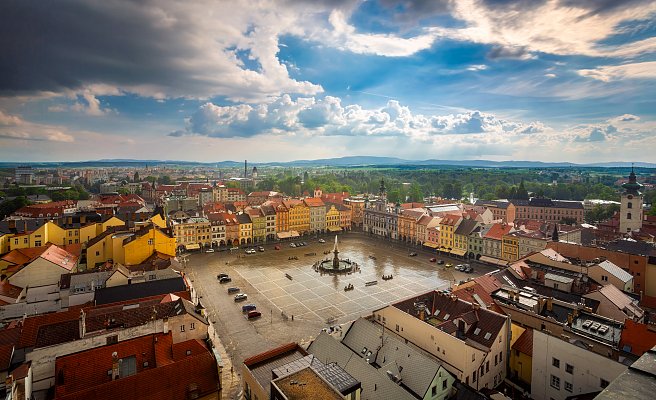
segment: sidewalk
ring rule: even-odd
[[[220,356],[223,367],[221,373],[221,378],[222,387],[220,391],[220,398],[226,400],[237,399],[241,399],[241,375],[241,366],[233,366],[231,358],[228,354],[221,340],[216,334],[216,330],[213,329],[213,333],[211,338],[213,345],[214,343],[216,353]]]

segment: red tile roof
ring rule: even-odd
[[[656,345],[656,328],[651,328],[645,324],[635,322],[626,318],[624,328],[622,331],[619,345],[620,349],[624,349],[626,346],[626,350],[635,355],[641,356]]]
[[[246,359],[243,362],[247,367],[252,368],[256,365],[266,361],[272,358],[278,357],[284,354],[295,351],[299,351],[305,355],[307,354],[297,343],[293,342],[292,343],[288,343],[267,351],[253,356]]]
[[[483,287],[483,286],[475,282],[473,284],[461,287],[459,287],[452,292],[459,298],[470,303],[480,303],[474,296],[475,295],[488,307],[494,303],[494,301],[490,294]]]
[[[0,295],[6,297],[14,299],[18,299],[23,290],[23,288],[10,284],[7,280],[3,280],[5,281],[0,282]]]
[[[14,351],[14,348],[18,342],[20,335],[21,327],[12,327],[0,330],[0,371],[5,371],[9,369],[11,363],[11,359]]]
[[[502,240],[502,237],[510,232],[513,228],[512,226],[505,224],[494,224],[489,230],[485,236],[485,238],[493,239],[498,240]]]
[[[516,350],[529,356],[532,357],[533,343],[533,329],[527,328],[520,336],[515,342],[512,346],[512,349]]]
[[[172,337],[169,333],[146,336],[57,358],[55,369],[56,382],[55,399],[114,399],[133,398],[138,394],[139,399],[180,399],[189,398],[190,393],[196,391],[199,398],[218,391],[218,372],[216,362],[212,354],[203,343],[197,340],[191,340],[172,345]],[[114,351],[119,359],[134,356],[136,360],[136,374],[114,380],[106,373],[112,369]]]

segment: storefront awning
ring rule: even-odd
[[[298,231],[290,231],[291,236],[289,237],[299,237],[300,235]]]
[[[450,252],[452,255],[463,256],[466,254],[466,250],[456,249],[452,249]]]
[[[496,265],[505,266],[509,263],[507,261],[491,257],[485,256],[481,256],[479,260],[479,261]]]
[[[438,248],[439,246],[438,244],[430,243],[426,242],[428,243],[423,243],[423,247],[424,246],[432,248]]]
[[[286,239],[291,237],[291,232],[279,232],[276,234],[279,239]]]
[[[188,250],[198,250],[200,249],[200,245],[198,244],[187,244],[186,246],[185,244],[185,249]]]
[[[331,226],[327,228],[330,232],[338,232],[342,230],[340,229],[342,228],[338,227]]]

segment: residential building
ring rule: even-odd
[[[634,288],[634,277],[629,273],[608,260],[606,260],[588,267],[587,274],[593,280],[601,285],[611,284],[621,291],[633,292]]]
[[[510,354],[509,374],[511,379],[521,382],[524,385],[530,387],[532,380],[532,368],[533,346],[533,329],[529,328],[523,328],[513,323],[513,337]]]
[[[512,223],[517,219],[530,219],[553,222],[570,221],[578,223],[582,223],[584,219],[584,208],[582,202],[574,201],[556,200],[541,198],[531,198],[527,200],[514,199],[510,200],[477,201],[474,205],[485,207],[491,211],[495,220],[501,220],[506,223]]]
[[[344,199],[344,204],[350,208],[351,212],[351,219],[353,227],[358,228],[362,228],[364,219],[365,199],[360,196],[355,197],[351,197]]]
[[[502,238],[502,254],[501,259],[508,262],[516,262],[519,258],[519,235],[515,232],[510,232],[503,235]]]
[[[271,399],[271,391],[272,371],[277,368],[303,359],[308,353],[300,346],[296,343],[289,343],[245,359],[241,368],[243,390],[245,399],[257,400],[262,400]]]
[[[630,400],[647,399],[653,397],[656,389],[656,348],[652,348],[646,352],[624,372],[619,375],[605,388],[594,398],[598,400],[608,400],[623,399]]]
[[[480,260],[487,262],[495,263],[503,259],[502,244],[503,236],[515,230],[512,226],[505,223],[497,223],[492,225],[492,226],[483,237],[483,254]]]
[[[277,215],[275,206],[271,205],[263,205],[260,207],[265,218],[265,236],[266,240],[275,240],[276,236],[277,222]]]
[[[507,200],[477,200],[474,205],[477,206],[484,207],[492,212],[493,220],[503,222],[507,224],[513,223],[515,218],[515,207],[512,203]]]
[[[469,238],[472,233],[475,229],[479,227],[479,223],[472,219],[466,218],[462,219],[453,233],[453,249],[451,250],[451,254],[461,257],[468,256],[469,242]]]
[[[417,243],[417,223],[426,212],[422,209],[403,209],[398,215],[398,239],[405,242],[415,244]]]
[[[444,216],[440,222],[439,229],[440,227],[440,250],[445,252],[450,253],[455,249],[455,232],[462,219],[461,215],[449,214]]]
[[[363,231],[373,235],[396,240],[398,237],[398,215],[399,207],[388,207],[387,200],[386,190],[383,179],[381,181],[379,196],[369,204],[365,203],[365,208],[363,212]]]
[[[249,206],[246,208],[245,213],[250,217],[252,224],[252,239],[253,243],[265,243],[267,234],[266,227],[266,217],[263,212],[261,208],[253,208]]]
[[[502,382],[506,376],[506,368],[510,346],[510,320],[507,316],[459,299],[456,295],[433,291],[391,305],[373,312],[375,320],[410,342],[438,358],[446,369],[459,380],[474,389],[493,388]]]
[[[340,214],[335,203],[327,203],[325,207],[326,207],[326,228],[328,232],[337,232],[341,230],[340,223]]]
[[[431,215],[423,215],[416,223],[416,238],[417,244],[426,245],[429,239],[429,229],[439,226],[440,218],[429,216]]]
[[[294,231],[301,235],[305,235],[309,233],[310,227],[310,209],[306,206],[304,202],[300,200],[290,199],[282,202],[289,211],[289,231]]]
[[[226,239],[226,222],[221,216],[221,212],[212,212],[208,213],[205,213],[210,223],[211,235],[211,240],[212,246],[225,246],[227,242]]]
[[[89,269],[111,260],[115,263],[126,265],[133,265],[140,264],[157,252],[170,256],[176,256],[176,238],[152,223],[133,232],[117,227],[108,229],[100,235],[88,242],[86,250],[86,263]]]
[[[213,202],[213,191],[211,187],[205,187],[207,188],[202,188],[198,193],[198,204],[201,209],[205,204],[207,204]]]
[[[181,223],[177,223],[173,224],[173,231],[178,247],[183,247],[189,250],[193,250],[212,246],[212,234],[211,223],[207,218],[199,217],[192,217]]]
[[[616,378],[627,370],[628,366],[561,339],[539,330],[533,330],[533,344],[531,397],[536,400],[564,400],[572,396],[581,395],[603,390]]]
[[[34,182],[35,173],[34,169],[30,166],[17,166],[15,169],[15,182],[19,185],[32,185]]]
[[[326,228],[326,206],[321,198],[315,197],[309,197],[302,200],[304,204],[309,210],[309,233],[321,233],[325,232]]]
[[[236,218],[239,224],[239,243],[243,245],[244,244],[248,244],[252,243],[253,239],[252,235],[253,233],[253,224],[249,214],[245,213],[236,214]]]
[[[337,203],[336,202],[335,207],[339,213],[339,227],[344,231],[349,231],[353,228],[352,216],[352,212],[351,207],[343,204]]]
[[[632,298],[612,284],[608,284],[598,289],[586,294],[582,297],[600,302],[596,312],[600,315],[607,317],[620,322],[623,322],[628,319],[637,322],[644,322],[645,313],[643,309],[639,307],[637,299]]]
[[[21,288],[57,285],[62,274],[76,271],[79,257],[53,244],[48,245],[34,248],[13,250],[0,258],[0,266],[2,275],[6,276],[11,285]]]
[[[213,197],[213,201],[216,202],[224,202],[228,201],[228,189],[225,185],[221,184],[222,185],[217,185],[212,188]]]
[[[469,253],[469,258],[477,260],[483,256],[484,252],[484,238],[493,225],[489,224],[490,225],[480,225],[476,227],[468,237],[468,246],[467,250]]]
[[[219,200],[217,201],[234,202],[242,201],[245,202],[247,201],[246,195],[242,189],[238,188],[227,188],[225,200]]]
[[[271,204],[275,207],[276,217],[276,233],[287,232],[290,230],[289,225],[289,210],[282,200],[281,202]]]

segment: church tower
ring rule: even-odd
[[[636,176],[632,167],[628,182],[622,185],[625,190],[621,195],[620,218],[619,229],[620,233],[627,233],[632,231],[641,229],[643,220],[643,194],[639,191],[642,189],[643,185],[637,182]]]

